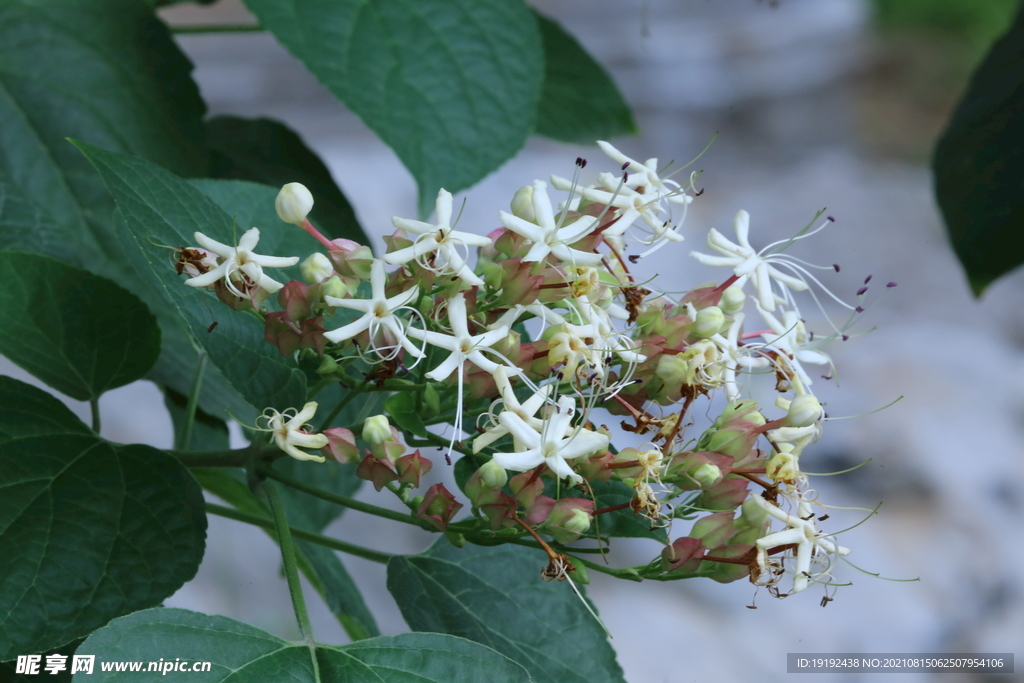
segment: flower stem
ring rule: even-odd
[[[205,351],[199,351],[198,362],[193,381],[187,401],[183,423],[176,440],[175,449],[180,450],[189,450],[198,400],[208,357]]]
[[[363,547],[330,537],[296,528],[290,527],[291,535],[296,539],[313,543],[378,563],[386,564],[392,555]],[[275,524],[274,520],[212,503],[206,503],[206,512],[267,529],[275,529]]]
[[[194,34],[217,33],[246,32],[261,32],[267,30],[259,24],[224,24],[222,25],[179,25],[170,27],[171,32],[177,34]]]
[[[92,430],[98,435],[101,430],[101,425],[99,405],[99,396],[90,399],[90,405],[92,417]]]
[[[287,523],[286,511],[273,482],[264,482],[261,486],[268,500],[274,519],[277,538],[282,551],[284,570],[301,636],[311,647],[315,642],[313,632],[299,579],[295,548],[290,529]]]
[[[268,467],[257,467],[260,473],[290,487],[326,501],[351,509],[423,528],[427,530],[436,531],[433,526],[410,515],[362,502],[346,496],[325,491],[278,472]]]

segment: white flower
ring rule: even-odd
[[[476,276],[466,262],[466,256],[459,250],[464,250],[471,246],[488,246],[492,241],[487,237],[454,230],[450,224],[452,213],[453,197],[448,191],[441,189],[436,200],[436,224],[392,216],[392,222],[394,226],[412,233],[418,236],[412,246],[387,254],[383,258],[389,264],[396,265],[419,259],[435,251],[441,263],[430,266],[439,272],[450,272],[455,274],[470,286],[483,286],[483,280]]]
[[[544,462],[559,479],[567,477],[574,483],[582,483],[582,477],[573,471],[567,461],[591,455],[608,446],[609,438],[605,435],[585,429],[577,429],[566,435],[575,412],[575,399],[563,395],[554,410],[550,412],[540,432],[529,425],[518,415],[510,411],[502,412],[498,420],[525,448],[519,452],[494,454],[493,459],[504,468],[513,471],[528,471]]]
[[[792,544],[796,544],[794,575],[791,593],[797,593],[807,588],[811,580],[828,571],[827,558],[818,558],[821,553],[839,556],[849,554],[849,549],[838,545],[818,530],[814,513],[809,503],[801,499],[798,505],[798,516],[791,515],[765,500],[761,495],[755,493],[750,496],[754,503],[771,516],[785,524],[787,529],[766,535],[756,541],[758,566],[763,570],[769,567],[779,566],[777,560],[768,560],[768,553],[771,549]],[[825,572],[811,574],[811,567],[814,560],[826,564]]]
[[[536,180],[533,185],[532,202],[534,213],[534,221],[530,222],[504,211],[499,212],[501,222],[508,229],[532,241],[533,245],[522,261],[529,262],[542,261],[552,254],[563,262],[571,264],[589,266],[601,263],[603,256],[593,252],[586,252],[574,249],[568,246],[586,237],[597,227],[597,219],[591,216],[585,216],[562,228],[556,221],[551,202],[546,190],[547,185],[544,181]]]
[[[686,194],[677,182],[659,177],[656,158],[649,159],[646,163],[641,163],[626,156],[609,143],[599,140],[598,145],[609,157],[623,165],[628,178],[624,180],[610,173],[600,173],[599,178],[600,185],[610,189],[580,188],[579,193],[586,199],[617,209],[617,223],[604,231],[607,236],[620,236],[640,217],[651,231],[651,236],[640,241],[648,246],[662,240],[681,242],[684,238],[678,231],[685,217],[685,207],[692,202],[693,197]],[[680,218],[676,218],[663,206],[663,201],[682,205],[684,210]],[[561,190],[569,190],[572,186],[572,181],[552,176],[552,185]]]
[[[770,264],[771,260],[778,260],[778,255],[763,256],[764,251],[756,252],[749,242],[749,213],[741,209],[735,216],[734,227],[737,237],[737,244],[726,238],[714,228],[709,231],[707,242],[709,248],[722,256],[713,256],[695,252],[690,252],[699,262],[711,266],[725,266],[732,267],[735,274],[742,279],[736,286],[742,286],[748,278],[752,279],[758,293],[758,300],[762,308],[767,311],[775,311],[776,300],[770,280],[774,279],[792,290],[801,291],[809,289],[804,279],[785,274]]]
[[[769,363],[768,358],[751,356],[752,348],[740,344],[739,336],[745,315],[740,313],[735,315],[734,319],[725,335],[719,333],[707,338],[722,351],[724,368],[722,378],[728,400],[733,402],[739,398],[739,387],[736,376],[740,368],[759,369],[767,367]]]
[[[509,328],[505,326],[476,335],[469,335],[465,297],[461,292],[448,301],[448,318],[453,334],[449,335],[437,332],[414,329],[409,329],[408,334],[433,346],[451,351],[449,357],[425,376],[436,381],[445,381],[455,370],[460,370],[466,361],[471,362],[486,372],[493,373],[498,366],[495,362],[485,357],[482,352],[508,336]],[[515,368],[514,374],[521,374],[521,370]]]
[[[456,440],[462,432],[464,364],[468,361],[488,373],[493,373],[501,366],[484,356],[482,352],[508,336],[509,328],[504,326],[476,335],[469,335],[465,296],[460,292],[454,297],[448,300],[448,318],[453,334],[449,335],[426,330],[410,329],[408,334],[433,346],[451,351],[447,359],[425,376],[438,382],[446,380],[453,372],[457,372],[458,379],[456,416],[453,424],[454,430],[446,459],[450,460],[450,454]],[[515,374],[522,374],[522,369],[505,367]]]
[[[327,437],[322,434],[315,434],[304,431],[307,422],[315,413],[319,404],[315,402],[308,402],[303,406],[302,410],[290,415],[294,408],[286,409],[282,414],[269,407],[260,418],[266,421],[268,430],[273,432],[273,438],[277,446],[288,455],[298,460],[306,460],[320,462],[324,462],[325,457],[311,454],[298,449],[303,448],[319,449],[325,447],[328,443]]]
[[[371,294],[369,299],[353,299],[324,296],[327,305],[346,308],[363,312],[363,316],[353,322],[326,333],[325,338],[332,342],[337,342],[351,338],[366,330],[370,331],[371,345],[375,347],[375,341],[381,328],[387,329],[395,338],[399,346],[416,358],[423,357],[423,351],[410,341],[403,323],[394,313],[415,300],[419,292],[419,286],[414,286],[405,292],[390,298],[385,295],[386,279],[383,260],[374,259],[371,265]],[[388,350],[397,353],[397,347]],[[382,349],[377,349],[378,355]]]
[[[199,232],[194,233],[195,241],[207,250],[216,254],[224,260],[212,270],[185,281],[186,285],[194,287],[204,287],[212,285],[223,278],[228,289],[237,296],[244,298],[251,297],[238,289],[233,282],[233,277],[240,271],[253,283],[256,289],[263,289],[271,293],[277,292],[284,285],[263,274],[263,267],[277,268],[292,266],[299,262],[299,257],[279,257],[259,255],[252,252],[259,240],[260,231],[254,227],[244,233],[236,247],[231,247],[210,238]]]
[[[549,384],[541,388],[524,401],[520,402],[516,396],[504,366],[498,366],[492,374],[501,397],[500,403],[503,411],[510,411],[516,414],[527,424],[535,430],[540,430],[543,424],[542,420],[534,416],[548,401],[553,385]],[[473,452],[477,453],[483,448],[509,433],[506,427],[498,421],[490,426],[486,431],[475,438],[473,442]],[[522,446],[516,442],[513,447],[522,450]],[[490,416],[491,420],[495,420],[492,412]]]
[[[779,357],[775,362],[786,375],[793,377],[798,391],[803,393],[812,383],[812,379],[802,367],[802,363],[809,363],[819,365],[831,365],[831,358],[824,353],[813,348],[809,339],[804,325],[796,311],[788,310],[784,311],[781,321],[775,316],[759,306],[758,310],[762,318],[769,327],[772,332],[764,331],[761,336],[765,341],[763,347],[779,352]]]

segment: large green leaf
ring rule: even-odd
[[[521,0],[244,0],[251,11],[322,82],[390,146],[414,176],[420,191],[420,211],[424,216],[431,212],[439,187],[454,192],[472,185],[517,153],[534,126],[543,79],[543,47],[534,16]]]
[[[117,258],[121,251],[109,222],[112,202],[85,159],[65,139],[71,136],[113,150],[146,157],[181,174],[202,175],[206,167],[205,134],[202,123],[205,107],[190,76],[192,66],[172,41],[166,27],[144,3],[133,0],[8,0],[0,4],[0,247],[38,251],[104,275],[125,273]]]
[[[112,220],[113,201],[87,160],[65,138],[72,137],[116,151],[143,156],[185,177],[205,175],[207,159],[203,121],[205,106],[191,77],[192,66],[173,41],[165,26],[142,1],[132,0],[14,0],[0,3],[0,249],[23,250],[46,254],[118,281],[143,299],[158,317],[163,333],[163,350],[149,377],[186,394],[196,365],[196,352],[184,331],[185,324],[173,309],[159,306],[160,294],[149,289],[133,267],[131,242],[123,245]],[[213,368],[200,399],[209,412],[221,412],[227,404],[243,418],[243,402]]]
[[[202,192],[173,174],[145,160],[111,152],[82,143],[76,143],[97,169],[117,203],[126,230],[148,266],[141,268],[151,283],[162,289],[165,305],[173,306],[187,323],[193,337],[207,352],[211,361],[243,398],[258,410],[269,406],[281,410],[302,405],[305,400],[305,377],[291,360],[282,358],[276,349],[265,343],[263,324],[251,314],[230,309],[205,292],[187,286],[167,261],[166,250],[156,245],[192,245],[197,231],[221,242],[235,244],[241,232],[230,216]],[[280,225],[279,231],[287,231],[289,226]],[[265,232],[273,234],[273,226]]]
[[[1008,33],[998,40],[976,71],[936,148],[934,159],[935,193],[946,222],[948,234],[975,293],[979,295],[997,278],[1024,263],[1024,149],[1024,33],[1024,13],[1022,9]]]
[[[111,281],[45,256],[18,252],[0,252],[0,272],[5,273],[5,285],[0,290],[0,352],[50,386],[75,399],[84,401],[96,398],[106,391],[140,379],[156,361],[160,348],[160,331],[155,318],[138,298]]]
[[[536,133],[567,142],[591,144],[596,140],[637,133],[638,129],[628,106],[611,77],[603,68],[564,28],[552,19],[536,14],[543,41],[546,66],[544,84],[537,117]]]
[[[36,387],[7,376],[0,376],[0,444],[12,439],[34,436],[65,434],[92,434],[91,430],[60,401],[48,393]]]
[[[559,683],[623,683],[622,673],[603,629],[566,583],[545,583],[540,574],[548,559],[538,550],[508,545],[490,547],[468,546],[458,550],[445,539],[441,539],[423,554],[394,557],[388,564],[387,586],[398,604],[407,623],[415,630],[447,633],[470,639],[497,650],[525,667],[536,681]]]
[[[322,160],[310,149],[296,133],[282,123],[268,119],[247,119],[231,116],[218,116],[206,122],[212,157],[210,168],[211,178],[246,180],[264,184],[278,189],[286,183],[299,182],[305,185],[313,195],[315,202],[309,218],[328,238],[347,238],[366,245],[368,239],[362,230],[351,206]]]
[[[12,439],[4,444],[0,458],[0,576],[0,661],[22,654],[40,652],[84,636],[116,616],[159,604],[195,575],[205,548],[206,519],[201,491],[181,463],[164,452],[143,445],[115,446],[94,436],[64,435]]]
[[[149,662],[172,653],[188,662],[211,662],[210,671],[169,671],[160,675],[160,680],[211,683],[226,681],[233,683],[265,683],[269,681],[288,681],[294,683],[453,683],[526,683],[531,680],[522,667],[490,649],[468,641],[440,634],[406,634],[367,640],[341,647],[321,645],[311,648],[306,643],[290,643],[249,625],[219,616],[210,616],[180,609],[154,609],[140,612],[118,619],[89,637],[80,649],[96,656],[95,673],[75,675],[76,682],[139,680],[139,672],[103,671],[103,663],[128,661]]]

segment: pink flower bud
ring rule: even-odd
[[[695,522],[689,535],[693,538],[701,539],[703,545],[707,547],[714,547],[726,544],[735,533],[733,512],[720,512],[703,517]]]
[[[590,528],[593,517],[594,504],[592,500],[571,497],[567,497],[557,501],[552,508],[546,523],[547,531],[553,535],[556,541],[563,544],[572,543]]]
[[[520,506],[529,508],[544,489],[543,482],[538,478],[530,482],[533,472],[524,472],[512,477],[509,482],[509,487],[513,496]]]
[[[331,457],[344,464],[353,464],[359,462],[359,451],[356,445],[353,433],[349,429],[339,427],[326,430],[322,433],[328,438],[328,445],[321,449],[321,453],[326,457]]]
[[[291,357],[299,347],[300,333],[295,328],[294,324],[287,321],[287,313],[283,311],[266,313],[265,324],[265,341],[275,346],[284,357]]]
[[[700,566],[702,558],[706,551],[699,539],[688,537],[682,537],[677,539],[669,546],[662,550],[662,566],[665,571],[672,572],[680,572],[686,574],[695,573]]]
[[[379,491],[387,484],[398,479],[398,475],[395,469],[395,465],[389,460],[385,458],[378,458],[368,453],[357,468],[356,474],[362,479],[372,482],[376,490]]]
[[[463,506],[442,484],[435,484],[428,489],[418,508],[417,516],[431,523],[441,531],[446,531],[451,521]]]
[[[309,289],[306,284],[293,280],[285,284],[278,293],[277,298],[278,304],[283,308],[288,320],[294,322],[304,320],[312,315],[309,299]]]
[[[748,481],[742,478],[735,477],[724,479],[714,486],[704,491],[693,503],[694,507],[712,510],[733,510],[740,506],[747,497],[749,492],[747,487]]]
[[[421,456],[420,451],[417,450],[412,453],[399,457],[395,462],[396,468],[399,476],[398,480],[400,484],[409,484],[415,488],[420,486],[422,476],[429,472],[432,467],[432,462],[428,459]]]

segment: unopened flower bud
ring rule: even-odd
[[[733,315],[742,310],[744,305],[746,296],[741,287],[731,286],[724,290],[722,294],[719,306],[724,314],[729,315]]]
[[[344,298],[348,293],[348,288],[340,277],[335,275],[322,282],[321,287],[321,292],[324,297]]]
[[[670,387],[675,387],[683,383],[689,374],[689,363],[679,354],[674,355],[664,354],[658,357],[658,362],[655,372],[656,376],[661,379]]]
[[[591,525],[594,506],[593,501],[585,499],[569,497],[561,499],[554,503],[546,522],[547,528],[557,541],[564,544],[573,542],[589,529]]]
[[[696,334],[701,337],[710,337],[718,333],[721,329],[725,321],[724,314],[721,308],[717,306],[709,306],[699,311],[693,325],[693,329]]]
[[[454,517],[463,506],[442,484],[435,484],[428,489],[417,509],[417,516],[434,525],[442,532],[446,531],[449,524]]]
[[[823,414],[822,406],[816,397],[811,394],[803,394],[795,397],[790,404],[786,421],[786,426],[797,427],[807,427],[816,423],[822,418]]]
[[[312,195],[304,185],[293,182],[283,186],[275,201],[275,208],[279,217],[283,222],[299,225],[303,223],[313,206],[314,202]]]
[[[479,470],[483,484],[490,488],[501,488],[508,482],[508,476],[506,470],[499,465],[496,461],[490,460],[478,469]]]
[[[532,185],[527,185],[519,189],[515,194],[511,203],[511,211],[513,215],[529,222],[534,222],[536,217],[533,205],[533,189]]]
[[[709,488],[719,482],[723,476],[721,469],[715,465],[710,463],[704,463],[693,469],[689,474],[696,483],[703,489]]]
[[[373,445],[379,445],[392,438],[391,428],[387,416],[383,415],[369,416],[365,419],[362,432],[362,438],[366,441]]]
[[[334,428],[323,431],[323,435],[328,439],[328,444],[320,450],[324,456],[329,456],[344,464],[350,464],[359,462],[359,453],[355,441],[355,437],[351,431],[345,428]]]
[[[319,366],[316,370],[316,373],[320,375],[332,375],[340,369],[337,362],[331,355],[324,355]]]
[[[334,274],[334,269],[329,259],[322,253],[316,252],[307,257],[300,265],[300,271],[305,282],[310,285],[318,283]]]

